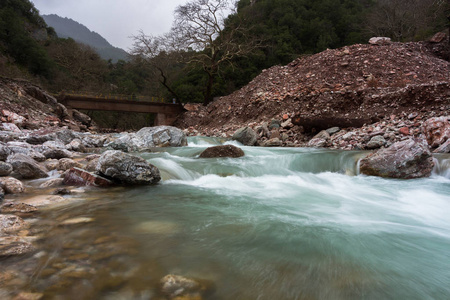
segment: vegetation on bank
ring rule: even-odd
[[[228,94],[245,85],[264,69],[277,64],[285,64],[300,56],[316,53],[326,49],[357,43],[365,43],[372,35],[384,35],[401,42],[423,39],[446,28],[448,24],[446,17],[450,5],[448,1],[422,0],[239,0],[231,14],[224,18],[231,2],[227,0],[194,0],[177,8],[173,28],[165,35],[154,37],[142,32],[135,37],[135,46],[130,61],[105,61],[91,48],[69,39],[58,38],[53,28],[48,27],[36,8],[29,0],[5,0],[0,3],[0,75],[8,77],[22,77],[33,81],[53,92],[64,90],[91,91],[102,93],[139,94],[168,98],[176,98],[182,102],[210,102],[214,97]],[[209,20],[216,20],[213,28],[201,37],[199,27],[193,26],[193,22],[210,26]]]

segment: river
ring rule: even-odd
[[[358,175],[357,161],[365,152],[301,148],[274,148],[242,147],[246,156],[234,159],[197,159],[198,154],[207,147],[224,141],[197,137],[189,139],[189,147],[158,149],[154,152],[139,154],[161,170],[163,181],[157,185],[144,187],[82,190],[70,196],[73,201],[41,212],[32,225],[45,233],[45,237],[39,240],[40,251],[30,259],[11,259],[2,267],[27,269],[30,277],[22,280],[22,288],[43,293],[46,299],[164,299],[158,291],[159,280],[168,273],[205,280],[211,289],[203,299],[374,299],[450,299],[450,155],[435,155],[437,166],[429,179],[396,180]],[[91,218],[92,222],[62,227],[60,221],[76,217]]]

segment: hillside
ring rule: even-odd
[[[308,141],[315,132],[332,127],[355,128],[393,118],[404,118],[409,115],[425,117],[450,114],[450,64],[448,60],[448,42],[445,40],[440,43],[421,42],[415,43],[391,43],[384,45],[359,44],[332,50],[327,50],[317,54],[298,58],[286,66],[275,66],[264,71],[246,86],[228,96],[220,98],[206,107],[194,107],[177,121],[178,126],[209,135],[230,134],[239,127],[250,125],[254,127],[265,123],[269,125],[272,119],[290,119],[293,125],[288,127],[286,144],[291,144],[295,141]]]
[[[88,45],[94,48],[103,59],[112,59],[114,63],[119,60],[127,60],[128,53],[122,49],[112,46],[109,42],[96,32],[91,31],[85,26],[69,18],[63,18],[54,14],[42,16],[48,26],[50,26],[54,28],[58,36],[62,38],[71,38],[80,43]]]

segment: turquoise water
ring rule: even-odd
[[[436,156],[438,166],[431,178],[414,180],[394,180],[358,175],[357,161],[364,153],[311,149],[242,147],[246,157],[231,159],[198,159],[197,155],[206,147],[222,141],[200,138],[190,138],[189,147],[164,149],[140,155],[160,169],[164,180],[156,186],[107,190],[91,190],[85,195],[72,196],[84,199],[71,206],[50,211],[42,218],[63,219],[63,215],[93,217],[96,221],[69,230],[55,226],[52,237],[42,242],[48,254],[42,258],[31,287],[52,297],[72,299],[158,299],[158,282],[164,275],[174,274],[211,281],[215,288],[204,299],[450,299],[450,175],[449,171],[450,155]],[[41,275],[56,258],[67,259],[72,253],[88,253],[91,257],[71,262],[92,270],[82,283],[92,291],[82,296],[73,290],[77,284],[53,287],[61,274],[56,272],[48,277]],[[113,236],[117,253],[99,260],[91,258],[99,253],[94,241]],[[120,278],[118,285],[102,283],[101,269]],[[67,247],[63,243],[76,240],[77,245]]]

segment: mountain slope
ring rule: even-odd
[[[47,24],[49,26],[53,27],[60,38],[71,38],[78,42],[88,45],[94,48],[103,59],[112,59],[114,62],[118,60],[127,60],[128,53],[122,49],[112,46],[109,42],[96,32],[91,31],[85,26],[69,18],[63,18],[54,14],[42,16]]]

